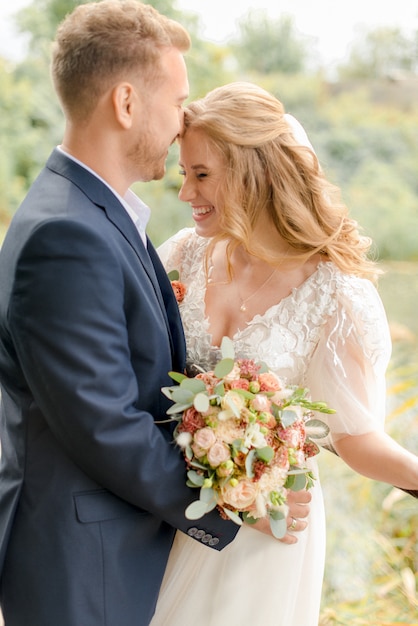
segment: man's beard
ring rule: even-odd
[[[161,179],[165,176],[166,166],[167,150],[162,150],[155,142],[149,133],[144,133],[141,139],[128,151],[127,156],[128,159],[135,169],[139,177],[138,179],[144,182]]]

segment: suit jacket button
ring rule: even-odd
[[[206,534],[201,538],[202,543],[210,543],[208,542],[212,539],[212,535],[210,534]]]
[[[219,542],[219,538],[215,537],[213,537],[208,541],[208,545],[211,546],[216,546]]]
[[[198,531],[198,528],[194,527],[192,527],[188,529],[187,534],[192,537],[194,537]]]
[[[205,533],[205,531],[203,530],[197,530],[197,531],[194,535],[195,538],[200,540],[204,537]]]

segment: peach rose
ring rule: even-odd
[[[257,485],[248,480],[241,480],[236,486],[232,486],[229,482],[222,490],[222,496],[224,503],[230,505],[236,510],[242,511],[251,507],[254,503],[258,492]]]
[[[258,381],[259,379],[260,387],[261,391],[278,391],[283,388],[283,384],[279,377],[272,372],[264,372],[259,374]]]
[[[213,446],[216,441],[216,437],[214,432],[210,427],[205,427],[195,432],[194,437],[194,443],[200,448],[207,450],[212,446]]]
[[[187,290],[185,285],[179,281],[174,279],[171,283],[177,302],[180,303],[183,301],[185,295]]]
[[[210,448],[207,453],[207,457],[209,464],[213,467],[218,467],[222,463],[227,462],[230,458],[230,451],[228,447],[224,443],[220,441],[216,441]]]

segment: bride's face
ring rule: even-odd
[[[225,162],[216,152],[211,145],[203,131],[189,129],[180,141],[180,172],[183,177],[183,182],[179,194],[181,200],[190,204],[197,234],[204,237],[212,237],[219,231],[219,216],[222,209],[222,196],[220,190],[225,170]]]

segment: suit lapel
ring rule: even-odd
[[[178,360],[180,366],[183,362],[184,354],[184,339],[177,304],[174,297],[171,285],[152,244],[148,241],[150,254],[145,247],[134,223],[117,197],[104,183],[86,169],[56,149],[48,160],[47,167],[66,177],[79,187],[82,192],[95,204],[104,210],[107,217],[121,233],[134,250],[151,282],[165,321],[170,341],[173,358],[173,367]]]
[[[173,367],[176,371],[183,372],[185,365],[186,349],[183,328],[180,316],[177,302],[175,298],[174,293],[166,272],[155,249],[148,239],[148,245],[149,255],[153,264],[164,302],[164,310],[166,311],[168,323],[170,328],[170,336],[172,343]]]

